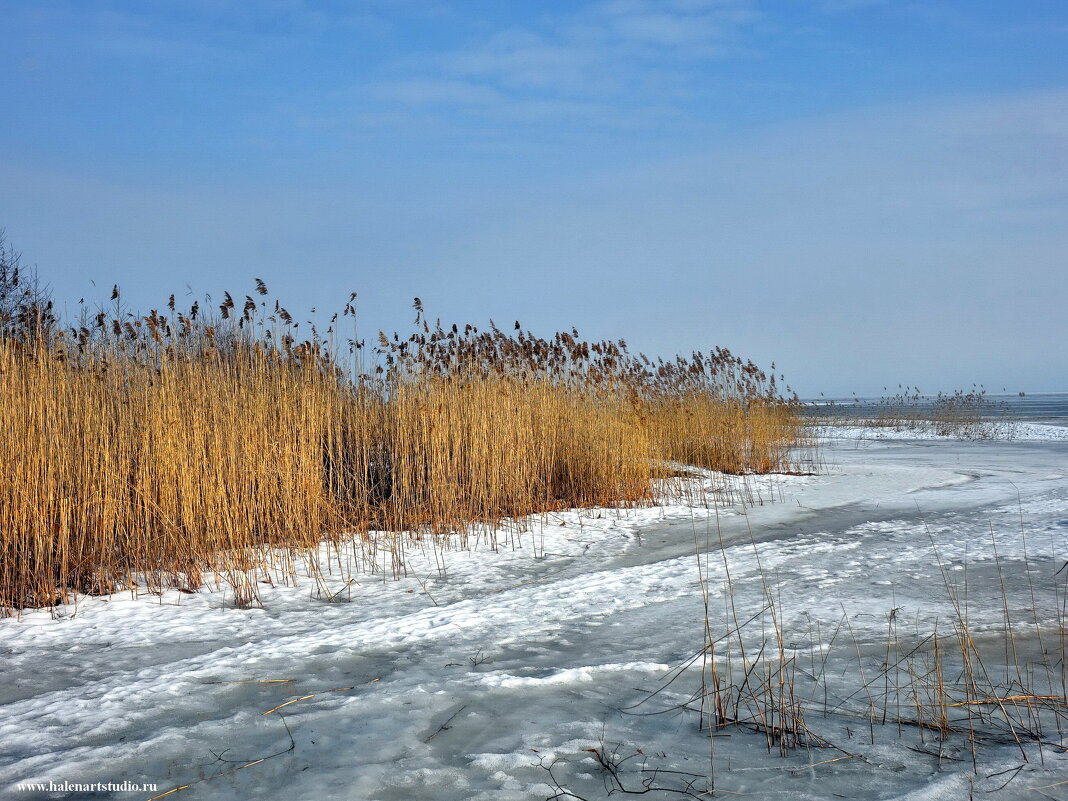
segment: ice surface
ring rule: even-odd
[[[914,428],[889,426],[838,426],[826,425],[819,428],[821,436],[833,439],[859,440],[934,440],[957,441],[953,435],[937,433],[931,426]],[[990,433],[989,439],[1011,441],[1068,441],[1068,426],[1053,425],[1020,421],[1007,421],[989,425]]]
[[[1043,663],[1033,626],[1050,634],[1059,597],[1048,594],[1068,554],[1068,442],[1050,427],[1033,426],[1009,442],[958,442],[942,438],[873,440],[846,429],[829,443],[819,475],[750,478],[750,503],[720,492],[718,504],[673,502],[659,508],[558,513],[479,536],[464,549],[409,542],[397,561],[383,547],[373,571],[363,550],[325,548],[301,561],[299,586],[258,584],[263,608],[237,609],[228,590],[84,599],[57,612],[39,611],[0,621],[0,797],[35,797],[15,790],[16,782],[153,782],[176,799],[547,799],[565,789],[587,799],[607,798],[608,760],[625,786],[706,789],[713,746],[715,785],[723,797],[959,799],[986,794],[1002,798],[1066,798],[1068,759],[1056,748],[986,742],[974,758],[962,739],[942,742],[909,726],[875,726],[851,715],[871,704],[858,690],[858,665],[875,678],[886,661],[888,615],[894,611],[901,648],[934,629],[952,631],[951,594],[964,600],[973,636],[989,635],[995,656],[1006,615],[1019,631],[1018,649],[1033,672]],[[704,579],[712,628],[762,614],[769,594],[776,600],[784,647],[808,673],[824,673],[823,686],[842,715],[807,721],[839,748],[803,748],[783,758],[757,733],[733,726],[711,741],[687,706],[700,680],[700,660],[679,671],[704,645]],[[992,656],[989,671],[1007,675],[1010,667]],[[153,793],[118,793],[115,798],[147,798]],[[666,789],[646,798],[682,798]]]

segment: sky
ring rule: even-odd
[[[575,326],[589,339],[625,339],[632,348],[663,356],[720,346],[778,369],[802,396],[884,393],[906,384],[931,392],[981,384],[991,391],[1068,391],[1068,5],[1061,0],[622,0],[511,2],[428,0],[126,0],[0,0],[5,35],[0,57],[0,226],[66,309],[106,300],[116,282],[133,309],[162,308],[167,299],[248,294],[259,277],[299,320],[307,309],[336,310],[356,291],[361,336],[411,328],[415,295],[442,322],[522,324],[542,335]]]

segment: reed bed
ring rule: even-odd
[[[65,603],[76,593],[108,593],[120,588],[197,590],[208,571],[233,585],[239,601],[250,599],[242,587],[270,549],[308,549],[326,538],[339,540],[387,530],[417,537],[460,532],[551,509],[652,503],[651,480],[664,475],[664,462],[681,462],[733,473],[794,471],[793,451],[803,440],[798,404],[761,370],[723,349],[666,362],[628,353],[625,342],[586,342],[574,331],[543,340],[521,329],[430,326],[417,299],[415,333],[405,339],[380,335],[374,347],[338,332],[356,313],[351,301],[322,334],[313,326],[302,340],[293,317],[259,283],[242,304],[227,293],[219,305],[178,310],[172,296],[165,313],[130,314],[115,289],[110,309],[63,324],[47,308],[0,304],[0,461],[0,607],[12,610]]]
[[[807,411],[811,418],[826,424],[893,430],[899,432],[916,432],[967,440],[1012,439],[1015,433],[1015,425],[1008,407],[1003,401],[997,401],[989,397],[985,388],[975,385],[970,389],[926,395],[911,387],[904,388],[895,395],[868,400],[855,397],[851,402],[828,402]]]

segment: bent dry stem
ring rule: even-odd
[[[1066,665],[1060,657],[1065,648],[1064,576],[1045,563],[1036,582],[1032,562],[1025,556],[1022,567],[1028,579],[1011,599],[993,530],[991,540],[996,581],[988,581],[1001,596],[972,599],[971,567],[966,562],[955,580],[931,537],[931,559],[943,581],[942,592],[949,615],[932,630],[903,627],[904,606],[896,605],[886,613],[885,642],[860,638],[851,625],[852,612],[843,607],[841,617],[827,639],[818,620],[804,632],[784,625],[789,605],[787,589],[761,566],[758,544],[751,543],[760,586],[739,586],[733,578],[725,547],[708,536],[697,542],[700,579],[706,608],[700,691],[687,708],[700,713],[700,727],[711,735],[711,777],[718,777],[717,790],[729,773],[715,758],[715,737],[736,729],[758,733],[768,752],[787,756],[797,749],[838,751],[844,757],[864,759],[865,748],[895,738],[901,746],[944,762],[966,761],[974,775],[982,774],[985,748],[995,745],[1014,745],[1023,764],[1043,763],[1047,755],[1067,753],[1068,699],[1065,695]],[[714,614],[708,600],[709,564],[717,548],[722,556],[722,614]],[[1000,621],[977,630],[971,619],[973,605],[993,603],[1001,607]],[[1031,602],[1030,619],[1015,619],[1010,610],[1021,600]],[[738,608],[758,610],[746,619],[740,619]],[[813,764],[828,765],[840,758],[828,758]]]

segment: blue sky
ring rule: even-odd
[[[162,305],[168,294],[243,292],[260,276],[291,309],[336,308],[357,290],[364,334],[406,327],[413,295],[448,322],[520,321],[541,333],[576,325],[589,337],[626,338],[631,345],[662,355],[719,345],[781,368],[801,393],[871,393],[906,382],[930,391],[982,383],[992,390],[1068,390],[1068,58],[1068,7],[1062,2],[856,0],[619,0],[521,3],[402,0],[355,2],[200,0],[0,2],[6,37],[0,65],[0,225],[65,302],[105,297],[113,282],[141,310]]]

